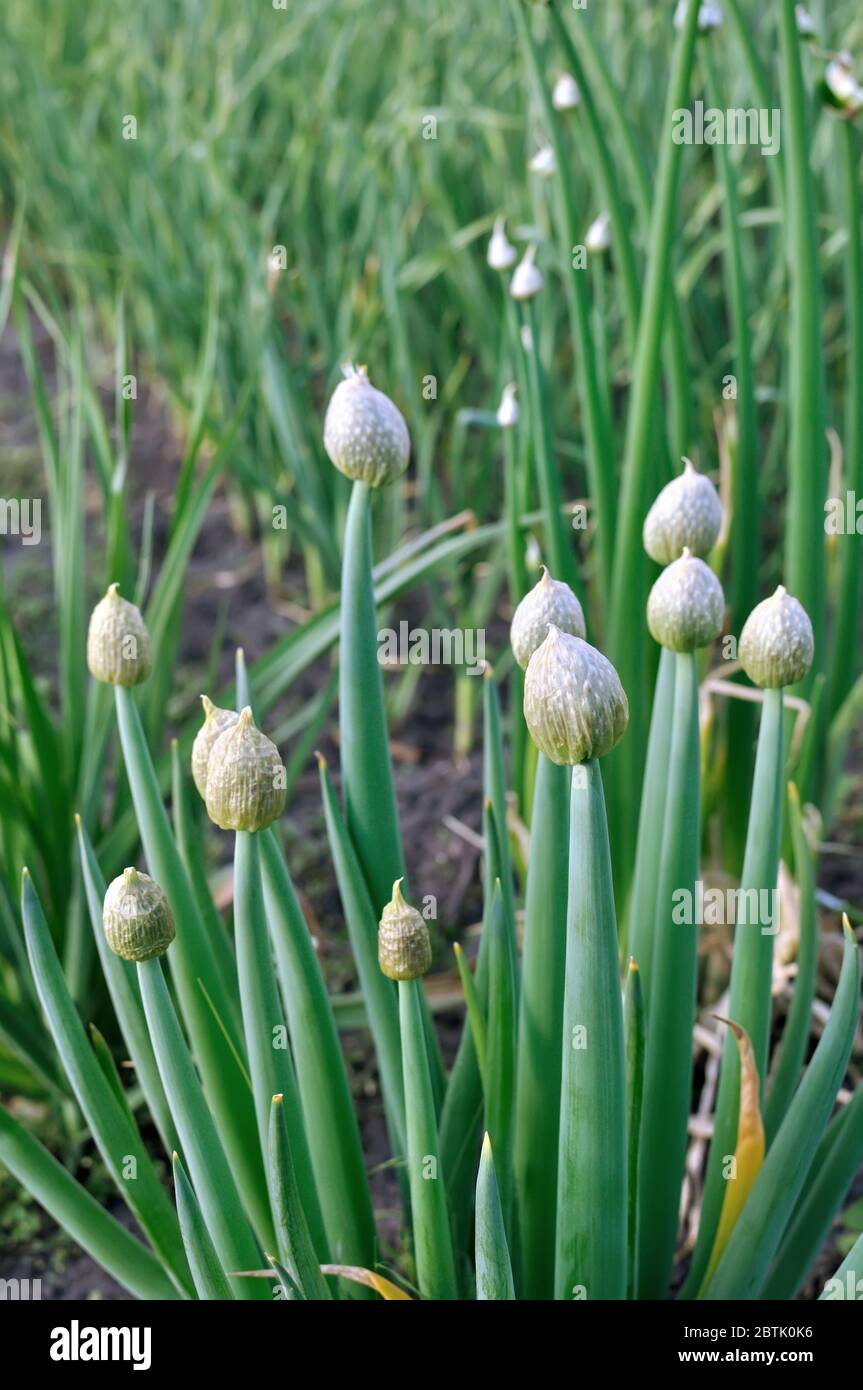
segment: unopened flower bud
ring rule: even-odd
[[[685,547],[697,557],[707,557],[715,544],[722,524],[722,507],[716,490],[706,475],[697,472],[689,459],[684,459],[684,471],[664,487],[649,510],[643,525],[643,543],[648,555],[659,564],[667,565],[680,556]]]
[[[511,268],[516,262],[518,255],[516,248],[509,240],[506,234],[504,218],[496,218],[488,245],[487,254],[487,263],[492,270],[499,271],[505,271]]]
[[[113,582],[102,600],[94,607],[90,620],[87,639],[87,664],[92,675],[100,681],[114,685],[133,686],[146,680],[151,670],[151,650],[149,634],[139,609],[119,595],[119,584]]]
[[[409,465],[410,441],[407,425],[401,413],[389,397],[371,385],[365,367],[347,367],[345,379],[336,388],[329,402],[324,423],[324,443],[327,454],[338,470],[355,481],[362,481],[372,488],[391,483],[400,477]]]
[[[664,569],[650,592],[647,608],[647,621],[651,635],[663,646],[675,652],[690,652],[710,644],[721,632],[724,615],[724,596],[719,580],[704,561],[692,555],[686,548],[681,557]]]
[[[246,706],[234,723],[221,733],[212,746],[207,764],[206,807],[210,819],[223,830],[258,831],[272,824],[282,812],[285,800],[285,779],[284,768],[275,744],[256,728],[250,708]]]
[[[517,300],[524,301],[532,299],[542,290],[544,282],[541,272],[534,262],[537,247],[531,243],[515,270],[510,285],[510,295]]]
[[[392,900],[384,907],[379,925],[378,940],[378,955],[380,968],[387,977],[394,980],[410,980],[419,978],[427,972],[431,964],[431,947],[428,927],[421,914],[406,902],[401,891],[401,879],[393,884]]]
[[[175,925],[166,897],[160,886],[147,874],[130,867],[110,883],[105,894],[103,906],[103,925],[107,944],[114,953],[126,960],[140,962],[151,960],[165,953],[176,935]]]
[[[814,639],[812,625],[804,607],[780,585],[773,595],[756,606],[745,622],[739,641],[738,655],[745,672],[755,684],[766,689],[792,685],[804,678],[811,668],[814,655]]]
[[[524,689],[524,715],[531,737],[541,752],[558,765],[576,765],[607,754],[624,734],[628,721],[628,702],[615,668],[602,654],[581,638],[565,633],[550,624],[547,636],[531,657],[526,671]]]
[[[522,669],[526,669],[533,653],[545,641],[551,623],[562,632],[582,638],[586,635],[584,615],[580,602],[570,587],[564,582],[553,579],[544,565],[541,579],[521,600],[516,609],[511,623],[510,641],[514,656]]]
[[[206,799],[207,770],[211,751],[218,737],[228,728],[234,725],[239,717],[236,711],[215,706],[205,694],[201,698],[204,711],[204,721],[196,736],[192,746],[191,761],[193,780],[202,799]]]

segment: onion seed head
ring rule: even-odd
[[[98,680],[112,685],[133,686],[146,680],[152,668],[150,636],[139,609],[119,595],[119,584],[112,583],[103,599],[94,607],[89,623],[87,641],[87,663],[91,674]]]
[[[192,746],[191,761],[193,780],[202,799],[206,800],[207,771],[210,753],[216,741],[221,734],[236,723],[239,717],[236,711],[217,707],[205,694],[201,697],[204,713],[204,721],[196,736]]]
[[[552,92],[552,106],[559,111],[566,111],[576,109],[580,104],[581,99],[578,85],[573,75],[567,72],[560,75],[554,85]]]
[[[499,271],[506,271],[514,265],[518,257],[517,249],[508,239],[505,229],[505,220],[501,216],[495,220],[487,251],[487,263],[492,270]]]
[[[431,964],[431,944],[427,925],[421,914],[406,902],[401,891],[401,878],[393,884],[392,900],[384,907],[379,924],[378,941],[378,957],[381,970],[389,978],[395,980],[409,980],[419,978],[426,974]]]
[[[664,487],[649,510],[643,525],[643,545],[649,556],[661,565],[668,565],[687,548],[693,556],[704,557],[710,553],[717,540],[722,524],[722,506],[715,487],[706,475],[697,472],[690,460],[684,459],[684,471]]]
[[[805,677],[811,668],[814,656],[814,638],[812,624],[803,606],[780,585],[773,595],[756,606],[745,622],[740,638],[738,652],[742,666],[753,683],[762,688],[771,689],[794,684]]]
[[[607,754],[622,737],[628,724],[628,702],[615,668],[603,655],[583,639],[550,625],[545,639],[530,658],[525,676],[524,695],[524,715],[531,737],[541,752],[557,765],[576,765]]]
[[[160,886],[147,874],[130,867],[111,882],[106,891],[103,906],[103,926],[107,943],[111,950],[123,959],[136,962],[148,961],[164,954],[176,935],[174,920],[164,893]]]
[[[552,624],[563,632],[581,638],[586,636],[585,620],[581,604],[572,589],[564,582],[553,579],[544,565],[541,579],[521,600],[516,609],[511,623],[510,642],[516,660],[522,669],[526,669],[534,652],[544,641]]]
[[[705,562],[685,549],[682,556],[670,564],[657,579],[648,598],[647,621],[651,635],[663,646],[675,652],[690,652],[710,644],[721,632],[725,607],[722,587],[716,576]]]
[[[211,749],[207,766],[205,806],[210,819],[222,829],[253,832],[269,827],[281,814],[285,800],[285,775],[278,749],[254,724],[251,709],[247,706],[233,723],[218,736]]]
[[[394,482],[406,471],[410,453],[410,438],[404,418],[392,400],[370,384],[366,367],[347,367],[345,378],[336,388],[327,407],[324,425],[324,445],[329,458],[337,469],[351,479],[363,482],[373,488]]]
[[[517,387],[515,383],[509,383],[504,386],[501,398],[496,414],[497,423],[503,429],[512,428],[518,423],[519,415],[519,407],[516,398]]]
[[[531,244],[516,268],[510,284],[510,294],[514,299],[522,301],[532,299],[542,290],[544,283],[543,277],[539,269],[535,264],[536,245]]]

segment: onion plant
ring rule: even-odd
[[[0,1089],[49,1099],[69,1132],[85,1131],[138,1229],[132,1235],[5,1105],[0,1106],[0,1160],[105,1271],[141,1300],[451,1300],[792,1299],[808,1282],[863,1159],[863,1096],[851,1060],[860,1019],[859,915],[818,892],[820,846],[844,801],[843,761],[863,700],[856,650],[862,564],[856,535],[824,536],[827,423],[843,487],[861,490],[859,134],[863,97],[847,70],[829,98],[842,148],[842,196],[829,204],[813,75],[824,56],[804,51],[790,0],[750,32],[735,0],[727,33],[687,0],[679,24],[640,37],[667,80],[663,114],[641,64],[608,62],[598,17],[523,3],[450,19],[452,60],[428,104],[461,112],[474,79],[495,95],[473,110],[484,174],[445,138],[399,152],[374,122],[380,85],[412,111],[427,74],[426,39],[407,38],[398,62],[378,32],[367,55],[384,79],[349,70],[357,7],[332,0],[290,17],[265,63],[236,29],[236,71],[200,85],[202,129],[238,149],[253,107],[273,157],[264,183],[206,153],[178,184],[152,148],[179,148],[161,113],[137,151],[140,186],[118,170],[117,235],[139,248],[126,294],[105,293],[113,234],[82,213],[76,174],[36,187],[12,229],[0,313],[16,323],[52,509],[58,699],[47,696],[13,600],[0,588]],[[481,706],[479,948],[455,947],[465,1017],[446,1060],[425,981],[440,963],[407,869],[427,847],[405,842],[390,739],[416,688],[413,671],[394,691],[378,660],[378,614],[422,582],[429,615],[481,626],[493,646],[479,682],[457,674],[457,751],[469,757]],[[176,680],[184,580],[217,487],[260,544],[271,589],[295,555],[311,611],[285,636],[193,713]],[[362,1109],[339,1037],[345,1003],[331,996],[281,836],[298,778],[337,704],[337,755],[317,758],[328,864],[383,1113],[400,1229],[389,1247],[373,1201]],[[133,415],[124,396],[133,332],[154,361],[165,351],[184,435],[173,516],[156,566],[151,506],[136,555],[129,495]],[[771,101],[767,43],[779,48],[784,129],[780,172],[750,178],[753,152],[688,150],[668,130],[701,87],[724,104],[745,80]],[[332,55],[325,111],[343,80],[367,119],[345,112],[351,155],[322,152],[294,52],[313,40]],[[717,872],[735,886],[727,998],[700,995],[699,890]],[[21,110],[80,164],[83,132],[41,108],[29,8],[10,0]],[[25,228],[56,227],[62,267],[92,246],[89,288],[65,308],[59,280],[18,262]],[[796,973],[780,1009],[774,987],[779,882],[792,883],[800,907]],[[721,1058],[705,1163],[687,1146],[706,1029]],[[88,460],[105,548],[100,598],[86,626]],[[518,179],[519,149],[535,128],[553,165],[550,209]],[[608,208],[609,253],[600,277],[583,271],[573,253],[596,204]],[[232,832],[229,912],[207,873],[201,831]],[[230,233],[199,286],[188,268],[201,209]],[[110,422],[87,344],[110,321],[118,385]],[[254,261],[288,216],[306,276]],[[842,953],[833,998],[813,1030],[822,935]],[[279,725],[275,706],[316,661],[339,667]],[[297,105],[296,160],[284,165],[273,63]],[[319,423],[317,366],[362,354],[375,370],[347,367]],[[16,103],[0,162],[26,183]],[[50,338],[61,390],[54,410],[36,333]],[[113,31],[104,72],[139,81]],[[717,381],[730,362],[738,379],[735,411],[720,408]],[[839,249],[845,310],[821,317],[835,285]],[[174,191],[176,231],[149,216]],[[859,1242],[836,1277],[860,1277]],[[775,265],[775,230],[783,217],[787,262]],[[585,503],[586,533],[570,526],[572,503]],[[291,334],[278,331],[291,283]],[[681,1231],[681,1193],[698,1229]]]

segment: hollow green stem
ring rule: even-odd
[[[420,994],[422,987],[419,980],[401,980],[398,985],[407,1140],[407,1163],[410,1192],[417,1280],[421,1295],[427,1299],[455,1299],[458,1295],[451,1235],[426,1045]]]
[[[221,1264],[227,1272],[259,1268],[261,1254],[244,1211],[233,1176],[181,1030],[159,958],[137,965],[142,999],[150,1035],[177,1132],[203,1216]],[[257,1280],[234,1279],[230,1283],[236,1295],[244,1299],[268,1298],[267,1288],[259,1289]]]
[[[526,893],[517,1071],[515,1141],[515,1168],[522,1293],[527,1299],[553,1298],[561,1068],[561,1042],[566,954],[566,898],[561,886],[566,882],[568,860],[570,771],[539,754],[534,800]]]
[[[486,1133],[482,1148],[476,1190],[475,1258],[477,1300],[515,1300],[513,1277],[505,1226],[490,1139]]]
[[[763,1087],[770,1022],[773,945],[777,925],[776,896],[782,811],[783,749],[783,703],[781,690],[765,690],[763,702],[735,938],[728,1013],[748,1033]],[[684,1293],[693,1297],[700,1286],[710,1255],[723,1201],[725,1161],[735,1153],[739,1105],[740,1064],[736,1041],[729,1031],[725,1043],[698,1238]]]
[[[674,906],[681,901],[694,907],[699,863],[700,825],[698,682],[695,653],[675,653],[674,707],[655,910],[651,988],[649,1005],[652,1024],[647,1031],[644,1067],[644,1096],[639,1145],[638,1254],[638,1289],[640,1298],[663,1298],[670,1279],[677,1233],[681,1183],[685,1164],[692,1077],[692,1036],[696,1003],[696,964],[698,931],[693,911],[679,913]]]
[[[247,1053],[249,1060],[262,1153],[268,1150],[272,1095],[281,1093],[289,1131],[296,1178],[310,1232],[321,1263],[329,1262],[328,1247],[288,1042],[288,1034],[272,964],[272,954],[263,903],[258,837],[254,832],[238,831],[235,837],[234,872],[234,919],[240,995]]]
[[[613,887],[602,781],[598,761],[592,760],[573,770],[571,786],[568,902],[559,1147],[555,1285],[557,1298],[621,1299],[625,1296],[627,1211],[626,1098],[623,1027]]]

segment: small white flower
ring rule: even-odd
[[[505,230],[505,220],[499,216],[495,221],[487,252],[487,263],[493,270],[502,271],[510,269],[516,262],[518,253],[516,249],[508,239]]]
[[[607,250],[610,244],[610,222],[609,215],[603,211],[590,225],[585,235],[585,246],[589,253],[601,253]]]
[[[572,75],[568,72],[560,75],[555,83],[552,93],[552,103],[554,108],[559,111],[565,111],[577,108],[580,103],[580,92],[576,81]]]
[[[850,112],[856,112],[863,107],[863,88],[857,83],[852,70],[852,59],[850,54],[842,53],[828,64],[824,76],[825,84],[839,106]]]
[[[531,172],[542,177],[550,177],[556,172],[556,161],[553,149],[550,144],[546,144],[538,150],[529,162],[528,167]]]
[[[504,386],[502,396],[496,414],[497,424],[504,429],[513,427],[517,424],[519,417],[519,407],[516,398],[517,387],[515,383],[509,383]]]
[[[815,23],[803,4],[797,4],[795,7],[795,15],[797,31],[800,36],[807,38],[815,34]]]
[[[698,30],[703,33],[719,27],[723,22],[723,15],[721,5],[707,2],[700,5],[698,17]],[[689,0],[679,0],[674,17],[674,25],[677,30],[681,29],[685,20]]]
[[[524,301],[532,299],[542,290],[544,282],[541,272],[534,262],[536,250],[535,244],[531,244],[516,268],[510,284],[510,293],[513,298]]]

